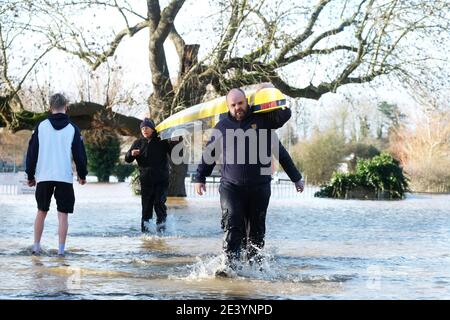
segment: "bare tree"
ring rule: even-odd
[[[36,87],[30,86],[30,81],[43,60],[56,47],[47,38],[53,32],[60,32],[62,27],[52,31],[50,24],[42,23],[43,18],[54,18],[51,3],[26,1],[0,1],[0,123],[0,127],[5,127],[13,132],[24,129],[33,129],[36,123],[47,116],[47,99],[50,92],[43,90],[36,81]],[[86,100],[74,103],[71,107],[69,113],[81,129],[88,129],[108,126],[113,128],[119,133],[125,135],[139,135],[138,127],[140,120],[133,117],[128,117],[112,111],[112,106],[121,102],[128,101],[130,97],[129,93],[119,88],[117,73],[105,62],[106,76],[102,76],[103,88],[96,90],[104,92],[104,98],[97,102]],[[39,110],[35,110],[32,106],[37,99],[40,106]]]
[[[215,11],[203,21],[190,21],[190,25],[210,24],[192,32],[203,33],[203,45],[207,47],[207,53],[199,56],[200,44],[186,42],[187,32],[178,32],[174,22],[179,15],[188,15],[196,8],[186,0],[170,0],[162,7],[159,0],[147,0],[144,7],[127,1],[75,0],[59,1],[55,4],[45,0],[21,1],[21,10],[37,14],[42,19],[41,23],[28,24],[20,20],[14,27],[30,30],[44,36],[49,49],[56,48],[84,60],[93,71],[116,55],[117,49],[128,39],[144,30],[148,32],[148,57],[152,89],[148,102],[151,117],[158,122],[176,111],[200,102],[208,86],[212,86],[217,94],[224,94],[229,88],[269,81],[290,97],[316,99],[329,92],[334,92],[343,85],[365,83],[382,76],[391,76],[411,84],[425,81],[438,74],[429,70],[439,68],[441,59],[448,59],[435,48],[443,48],[448,41],[450,2],[441,0],[352,0],[342,1],[318,0],[313,4],[290,1],[243,0],[213,1]],[[123,126],[134,125],[136,121],[108,121],[109,118],[121,117],[104,111],[101,105],[91,109],[90,102],[81,102],[72,106],[78,116],[96,120],[87,121],[84,125],[120,126],[123,134],[133,132],[130,126],[126,131]],[[164,44],[169,39],[176,48],[179,66],[177,75],[171,75]],[[95,25],[95,14],[106,14],[122,19],[124,27],[117,31],[109,25]],[[2,107],[2,126],[18,129],[26,126],[10,121],[12,110]],[[81,15],[93,17],[92,24],[84,25],[79,23]],[[11,90],[1,100],[9,102],[16,94],[16,90]],[[447,81],[445,70],[441,70],[441,81]]]
[[[34,55],[28,59],[17,54],[19,56],[14,56],[16,50],[20,52],[21,48],[16,45],[23,32],[31,27],[32,16],[22,8],[20,2],[15,1],[0,3],[0,81],[0,127],[7,127],[11,129],[25,125],[26,127],[30,121],[33,125],[38,118],[26,111],[19,94],[25,81],[32,71],[44,56],[52,49],[52,45],[42,46],[36,46]],[[19,71],[14,74],[9,73],[14,60],[18,60],[22,67]],[[19,26],[15,24],[15,18],[19,18],[19,11],[22,22]]]
[[[443,111],[436,109],[430,109],[424,106],[424,112],[415,118],[413,124],[413,128],[402,125],[394,129],[390,137],[390,150],[400,161],[411,180],[410,184],[413,190],[417,192],[449,192],[450,188],[450,112],[447,107],[447,111]]]
[[[94,70],[113,56],[126,37],[132,37],[142,30],[149,30],[148,54],[153,90],[149,103],[154,119],[160,120],[173,112],[176,105],[190,106],[204,94],[206,84],[212,84],[218,93],[223,93],[231,87],[264,82],[271,82],[289,96],[316,99],[328,92],[334,92],[343,84],[368,82],[381,75],[392,74],[409,81],[422,81],[429,62],[435,64],[436,50],[431,49],[424,52],[415,41],[425,37],[430,40],[429,45],[443,45],[449,30],[448,22],[450,5],[447,1],[404,1],[396,0],[384,1],[366,0],[335,2],[328,0],[321,0],[311,7],[295,5],[296,1],[282,1],[274,3],[263,1],[233,0],[225,4],[217,0],[219,30],[216,38],[217,42],[203,60],[198,60],[198,45],[188,45],[175,27],[174,21],[186,0],[172,0],[162,9],[158,0],[147,0],[146,12],[138,13],[129,2],[87,0],[63,2],[51,8],[45,6],[46,0],[40,4],[40,10],[54,22],[50,31],[43,30],[52,46],[77,56],[84,61]],[[69,13],[93,8],[116,11],[123,19],[125,28],[116,32],[103,42],[69,19]],[[307,86],[297,87],[283,77],[285,68],[300,63],[313,65],[324,58],[328,60],[325,78],[313,74]],[[173,42],[177,51],[180,66],[178,76],[170,76],[164,43],[168,39]],[[193,95],[188,93],[193,86],[195,90]]]

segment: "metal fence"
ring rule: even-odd
[[[278,181],[272,181],[271,186],[271,199],[291,199],[295,198],[297,199],[314,198],[314,193],[318,191],[321,188],[309,185],[305,185],[305,189],[302,193],[298,193],[294,185],[291,181],[280,180]],[[213,181],[207,181],[206,186],[206,193],[202,196],[196,195],[195,190],[194,183],[187,179],[185,182],[186,192],[187,197],[191,197],[198,198],[202,197],[207,198],[219,198],[219,191],[220,179],[216,179]]]
[[[12,195],[17,194],[18,185],[17,174],[13,172],[3,172],[1,173],[0,174],[0,194],[10,194]]]
[[[35,187],[28,187],[26,183],[25,174],[24,172],[0,172],[0,194],[5,195],[27,194],[35,192]]]
[[[281,179],[272,181],[271,186],[271,195],[272,199],[303,198],[313,198],[315,192],[319,190],[319,188],[314,186],[306,185],[304,190],[301,194],[297,192],[294,185],[291,181]],[[0,195],[8,195],[27,194],[34,193],[35,187],[30,188],[26,185],[25,174],[24,172],[20,172],[16,173],[0,173]],[[186,178],[185,183],[186,193],[187,197],[192,197],[197,198],[201,197],[206,198],[219,198],[219,193],[220,177],[211,177],[207,179],[206,189],[206,193],[202,196],[197,195],[195,192],[194,184],[190,178]]]
[[[15,183],[14,185],[8,184],[0,184],[0,195],[14,195],[18,194],[18,187]]]

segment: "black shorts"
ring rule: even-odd
[[[37,183],[35,196],[37,203],[38,209],[45,212],[49,211],[51,199],[53,194],[56,200],[57,208],[58,212],[69,213],[73,213],[75,198],[74,194],[73,185],[69,183],[53,181],[45,181]]]

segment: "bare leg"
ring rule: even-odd
[[[68,229],[68,215],[67,213],[59,212],[58,210],[59,229],[58,227],[59,243],[59,247],[58,254],[63,255],[64,253],[64,248],[66,240]]]
[[[40,243],[42,235],[44,229],[44,225],[45,219],[47,215],[47,212],[45,211],[38,210],[37,213],[34,225],[34,243],[33,250],[35,253],[39,253],[40,249]]]

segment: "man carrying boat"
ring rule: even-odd
[[[291,118],[291,112],[289,108],[279,109],[271,112],[256,114],[249,107],[245,93],[240,88],[234,88],[229,91],[226,97],[229,113],[214,127],[214,132],[203,153],[202,162],[198,167],[194,179],[196,192],[201,196],[205,190],[206,177],[210,175],[216,163],[221,162],[221,182],[219,190],[222,213],[221,227],[225,232],[223,246],[226,258],[226,270],[218,270],[217,275],[226,276],[229,269],[235,269],[240,256],[243,241],[246,241],[248,261],[253,262],[259,260],[258,251],[264,247],[266,213],[271,193],[270,185],[271,179],[271,161],[274,145],[278,150],[279,142],[274,143],[275,129],[282,127]],[[300,175],[292,162],[285,161],[285,169],[289,176],[300,178],[296,183],[297,191],[303,191],[303,183]],[[282,158],[286,160],[286,153],[282,152]]]

